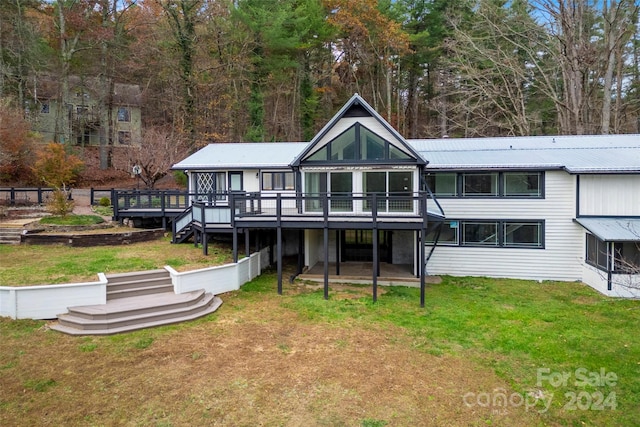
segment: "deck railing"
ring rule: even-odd
[[[411,193],[324,193],[299,195],[263,195],[249,194],[245,195],[240,193],[231,195],[236,211],[236,216],[240,217],[252,215],[275,216],[338,216],[370,217],[375,215],[404,217],[419,216],[426,212],[426,192]]]
[[[156,211],[163,214],[171,209],[173,218],[191,207],[191,213],[177,217],[179,230],[192,221],[205,225],[233,224],[236,220],[253,218],[266,220],[311,217],[328,219],[334,217],[371,218],[375,221],[379,218],[426,218],[430,216],[444,216],[440,207],[430,199],[428,192],[378,193],[323,193],[298,195],[294,194],[266,194],[247,192],[192,193],[184,191],[166,190],[112,190],[112,201],[116,217],[135,211]],[[428,204],[434,208],[429,211]]]

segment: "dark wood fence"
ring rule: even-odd
[[[11,206],[22,205],[33,205],[46,203],[51,197],[55,189],[51,188],[31,187],[32,188],[22,187],[0,187],[0,204],[3,204]]]

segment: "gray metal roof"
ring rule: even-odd
[[[427,169],[447,169],[460,170],[483,169],[565,169],[571,173],[640,173],[640,135],[593,135],[591,136],[560,136],[477,138],[455,138],[407,140],[408,144],[428,162]],[[222,143],[210,144],[172,167],[178,169],[283,168],[288,168],[310,143],[263,143]]]
[[[640,135],[595,135],[591,136],[551,136],[529,137],[473,138],[464,139],[450,138],[408,141],[421,155],[429,161],[428,169],[481,169],[502,168],[547,169],[563,168],[573,173],[622,172],[640,172]]]
[[[210,144],[173,166],[173,169],[187,170],[208,169],[279,168],[288,168],[293,159],[306,147],[308,143],[296,143],[292,142],[280,143],[262,142],[260,143],[222,143]]]
[[[636,218],[609,218],[596,217],[592,218],[577,218],[575,221],[601,240],[606,241],[624,242],[629,241],[635,242],[640,241],[640,219]]]

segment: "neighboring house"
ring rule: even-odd
[[[175,221],[175,235],[186,236],[191,232],[205,247],[212,236],[232,233],[236,258],[238,234],[244,234],[247,247],[252,236],[256,245],[274,242],[277,262],[286,254],[298,254],[298,273],[319,263],[324,266],[325,296],[329,272],[340,275],[340,264],[353,261],[371,263],[374,296],[381,263],[404,265],[421,279],[421,300],[424,304],[424,275],[443,274],[549,280],[582,281],[608,295],[633,295],[628,286],[640,273],[640,136],[632,135],[462,139],[406,140],[361,98],[355,94],[309,143],[237,143],[211,144],[173,166],[187,173],[194,206]],[[282,262],[278,262],[278,287],[282,286]]]
[[[39,109],[34,116],[34,129],[44,136],[45,141],[53,141],[64,142],[65,135],[69,135],[72,144],[83,145],[100,145],[101,124],[110,122],[111,135],[105,135],[106,140],[114,145],[128,145],[140,143],[142,130],[141,111],[141,92],[138,85],[114,83],[112,96],[102,103],[105,107],[101,107],[100,98],[100,84],[97,78],[81,79],[73,75],[69,80],[69,91],[66,106],[60,108],[59,102],[61,89],[59,80],[45,79],[38,80],[34,89]]]

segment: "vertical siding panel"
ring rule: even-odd
[[[609,216],[640,216],[640,174],[625,174],[623,175],[580,175],[580,215],[586,215]]]

